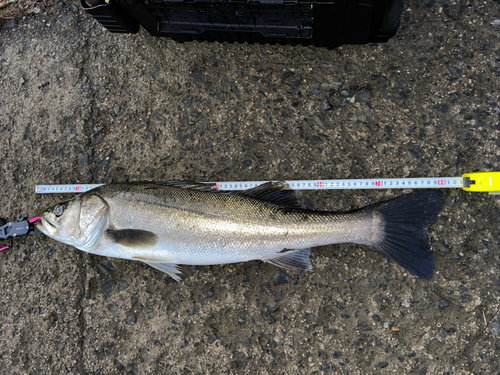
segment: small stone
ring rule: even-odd
[[[416,160],[421,160],[423,156],[423,153],[419,146],[409,147],[408,153],[410,156],[411,157]]]
[[[252,165],[252,160],[247,160],[249,159],[245,160],[242,163],[242,168],[247,168]]]
[[[14,19],[10,19],[12,20],[9,20],[3,24],[2,29],[3,30],[11,29],[15,28],[16,24],[16,21]]]
[[[150,75],[151,73],[151,77],[152,76],[156,75],[159,71],[160,69],[158,67],[154,67],[151,71]]]
[[[112,290],[114,285],[114,281],[112,280],[107,280],[103,282],[102,282],[100,287],[101,287],[102,292],[108,297]]]
[[[320,105],[320,108],[323,110],[327,111],[332,109],[332,106],[326,97],[324,97]]]
[[[123,279],[119,281],[118,280],[117,287],[117,291],[120,292],[125,290],[129,287],[129,283],[125,280]]]
[[[444,254],[448,254],[450,251],[450,249],[443,244],[439,242],[438,241],[436,245],[439,250]]]
[[[465,130],[461,130],[457,132],[457,136],[456,137],[460,142],[464,142],[468,140],[471,136],[471,134],[469,131]]]
[[[92,172],[89,169],[86,173],[84,178],[86,183],[88,183],[92,182],[93,178]]]
[[[380,322],[381,320],[381,318],[376,314],[375,313],[372,317],[372,319],[376,322]]]
[[[279,301],[281,299],[282,295],[281,290],[278,290],[274,292],[274,295],[275,301]]]
[[[135,315],[131,315],[127,317],[127,320],[128,324],[133,325],[135,325],[137,321],[137,319]]]
[[[343,98],[340,104],[342,105],[340,106],[346,107],[344,106],[349,106],[351,103],[351,99],[347,97],[345,98]]]
[[[208,127],[208,121],[203,121],[202,125],[201,123],[200,131],[200,135],[203,135],[207,129]]]
[[[469,294],[465,294],[460,296],[460,302],[463,304],[467,303],[471,301],[472,301],[472,296]]]
[[[146,134],[150,142],[154,142],[155,140],[155,135],[152,131],[146,130]]]
[[[266,282],[262,287],[262,290],[267,293],[270,293],[270,288],[269,283]]]
[[[462,73],[462,69],[459,68],[454,66],[448,66],[448,70],[453,77],[458,78]]]
[[[118,306],[114,304],[109,304],[108,306],[108,310],[111,312],[116,313],[118,310]]]
[[[380,368],[385,368],[387,367],[389,363],[385,361],[381,361],[383,362],[379,362],[377,366]]]
[[[340,90],[340,92],[343,96],[347,96],[346,97],[350,95],[350,90],[351,89],[348,88]]]
[[[493,362],[493,359],[485,353],[480,353],[479,356],[482,360],[485,363],[489,364]]]
[[[397,88],[393,90],[393,94],[395,98],[400,99],[405,99],[407,98],[407,94],[404,89],[400,88]]]
[[[311,140],[312,140],[312,144],[315,145],[321,143],[321,138],[318,136],[313,136]]]
[[[291,281],[291,277],[284,271],[280,269],[275,273],[273,280],[273,285],[275,286],[288,283]]]
[[[363,102],[368,100],[371,96],[371,91],[367,88],[362,88],[356,93],[356,97],[357,97],[359,101]]]
[[[439,332],[440,337],[443,339],[445,339],[448,335],[448,334],[444,329],[440,329]]]
[[[246,320],[244,316],[243,315],[239,315],[238,313],[237,318],[238,325],[239,325],[243,324]]]
[[[79,163],[80,166],[85,167],[90,165],[90,162],[88,154],[85,154],[80,158]]]
[[[439,309],[443,309],[449,306],[450,302],[445,299],[441,298],[442,299],[439,299],[438,303],[438,307]]]
[[[499,322],[494,322],[490,324],[492,325],[491,326],[490,330],[493,335],[498,336],[499,336],[500,332],[500,326]]]
[[[98,267],[101,272],[106,276],[110,275],[111,271],[108,268],[101,264],[98,264]]]
[[[447,114],[445,113],[449,112],[449,106],[446,104],[441,104],[443,105],[438,105],[434,107],[434,110],[439,113],[442,114]]]
[[[312,118],[313,122],[319,127],[323,129],[325,128],[325,123],[318,115],[314,115]]]
[[[355,328],[355,330],[364,331],[370,330],[370,329],[366,323],[364,322],[360,322]]]
[[[385,282],[385,279],[381,276],[376,273],[371,273],[364,279],[363,279],[359,282],[359,286],[364,292],[368,294],[372,294],[376,292]]]
[[[211,298],[215,295],[213,291],[214,290],[208,290],[203,293],[203,294],[205,298]]]

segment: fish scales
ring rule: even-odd
[[[159,189],[152,189],[153,194],[141,186],[136,189],[131,189],[125,193],[112,194],[107,198],[106,190],[101,193],[110,206],[110,220],[117,229],[133,227],[146,230],[154,228],[160,233],[160,240],[154,251],[163,251],[161,258],[171,259],[183,264],[220,264],[229,261],[244,261],[252,259],[264,259],[284,249],[299,249],[341,242],[367,242],[367,234],[376,227],[369,222],[378,219],[362,213],[355,215],[307,212],[294,212],[272,203],[254,200],[243,196],[192,191],[174,187]]]
[[[293,193],[270,183],[241,193],[215,192],[205,185],[176,182],[164,184],[144,183],[114,184],[99,187],[49,209],[43,214],[39,229],[50,237],[94,254],[142,261],[166,272],[178,279],[176,266],[180,264],[203,265],[233,263],[256,259],[266,261],[282,267],[296,269],[311,269],[308,250],[312,247],[345,242],[366,245],[383,254],[416,276],[427,277],[433,272],[434,260],[424,228],[434,221],[442,206],[440,193],[433,191],[419,192],[345,213],[309,210],[300,207]]]

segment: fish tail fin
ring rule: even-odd
[[[367,245],[372,249],[382,254],[414,276],[426,279],[432,277],[434,270],[434,256],[426,232],[425,228],[435,221],[443,206],[441,191],[435,190],[425,190],[401,196],[391,200],[369,206],[363,210],[369,211],[373,210],[382,215],[385,228],[385,234],[379,242]]]

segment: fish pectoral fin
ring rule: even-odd
[[[110,230],[105,233],[113,242],[118,244],[124,246],[132,248],[148,248],[154,246],[158,241],[158,236],[152,232],[144,230],[136,229],[123,229],[119,230]]]
[[[277,256],[271,259],[263,259],[264,262],[270,263],[282,268],[289,269],[307,270],[312,271],[312,266],[309,259],[310,253],[310,248],[306,249],[294,250],[289,250],[283,253],[279,253]]]
[[[131,259],[142,261],[152,267],[167,274],[173,279],[176,281],[180,281],[181,279],[182,278],[178,275],[182,274],[178,268],[178,264],[170,263],[160,263],[152,261],[148,261],[144,260],[139,257],[135,257]]]

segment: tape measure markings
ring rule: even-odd
[[[296,190],[327,190],[350,189],[370,189],[413,188],[463,188],[463,179],[460,177],[447,177],[445,178],[401,178],[379,179],[358,179],[336,180],[305,180],[281,181],[291,189]],[[103,185],[104,184],[70,184],[66,185],[36,185],[36,193],[81,193]],[[229,182],[216,182],[213,188],[217,190],[231,191],[244,190],[256,187],[267,182],[267,181],[255,181],[239,182],[235,181]]]
[[[463,188],[463,181],[462,177],[448,177],[446,178],[411,178],[371,179],[328,180],[312,180],[282,181],[287,185],[292,189],[297,190],[321,190],[344,189],[373,189],[408,188]],[[243,190],[256,187],[269,181],[253,181],[249,182],[217,182],[213,189],[226,190]]]

